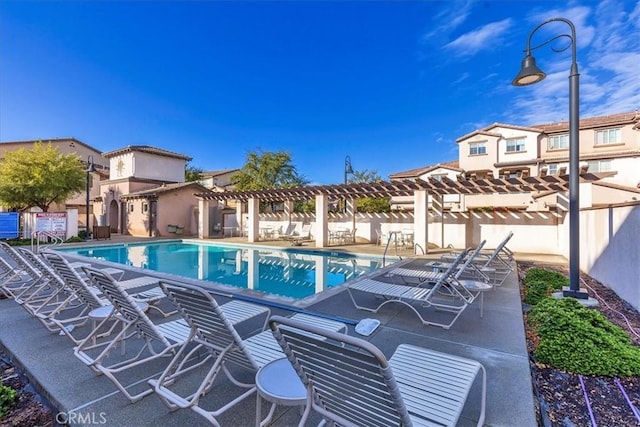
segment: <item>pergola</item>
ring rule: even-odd
[[[491,194],[508,194],[569,191],[569,175],[548,175],[538,177],[491,179],[465,179],[461,176],[456,180],[447,177],[422,179],[407,179],[389,182],[385,181],[374,182],[264,189],[260,190],[234,191],[196,193],[200,200],[200,230],[208,230],[208,202],[234,200],[248,204],[249,217],[248,232],[248,242],[255,242],[258,237],[258,212],[259,202],[285,202],[289,202],[316,199],[316,219],[315,238],[317,247],[325,247],[327,242],[328,201],[344,199],[349,200],[348,209],[355,219],[354,199],[366,197],[383,197],[414,196],[414,241],[423,248],[427,248],[427,233],[428,195],[439,197],[449,194],[476,195]],[[592,182],[603,178],[607,174],[582,173],[580,177],[580,182]]]

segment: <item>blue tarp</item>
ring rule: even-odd
[[[19,214],[16,212],[0,212],[0,239],[6,239],[17,238],[19,234]]]

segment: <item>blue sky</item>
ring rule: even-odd
[[[0,1],[0,141],[73,137],[106,152],[129,145],[150,145],[192,156],[194,166],[207,170],[241,167],[248,151],[288,151],[296,167],[312,184],[342,183],[345,155],[350,156],[354,170],[377,170],[381,176],[458,158],[455,138],[495,122],[529,125],[568,119],[569,50],[558,54],[546,46],[533,53],[548,78],[539,84],[519,89],[509,84],[520,68],[527,36],[538,23],[555,15],[571,19],[576,26],[582,117],[630,111],[640,108],[640,2],[615,0],[593,1],[372,1],[245,1],[148,1]],[[534,43],[564,32],[568,27],[553,23],[536,32]]]

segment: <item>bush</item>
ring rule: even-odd
[[[11,408],[17,398],[18,394],[15,390],[7,386],[0,384],[0,418],[2,418]]]
[[[610,376],[640,376],[640,349],[632,344],[630,338],[622,329],[608,321],[601,313],[584,307],[576,300],[572,298],[555,299],[551,298],[543,298],[528,314],[527,321],[538,337],[538,343],[534,355],[537,362],[578,374]]]
[[[65,239],[65,243],[71,243],[82,242],[86,241],[82,238],[78,236],[74,236],[70,238],[66,240]]]
[[[524,281],[525,296],[523,300],[526,304],[533,305],[538,304],[541,299],[551,294],[552,292],[561,290],[564,286],[568,286],[569,282],[567,277],[559,273],[553,271],[537,268],[533,268],[528,271]]]

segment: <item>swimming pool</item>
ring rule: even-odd
[[[374,271],[382,266],[382,258],[363,257],[341,252],[299,250],[291,248],[281,249],[259,247],[217,245],[206,243],[182,242],[170,242],[126,244],[60,249],[65,252],[180,276],[223,284],[270,294],[299,299],[305,298],[341,284],[361,275]]]

